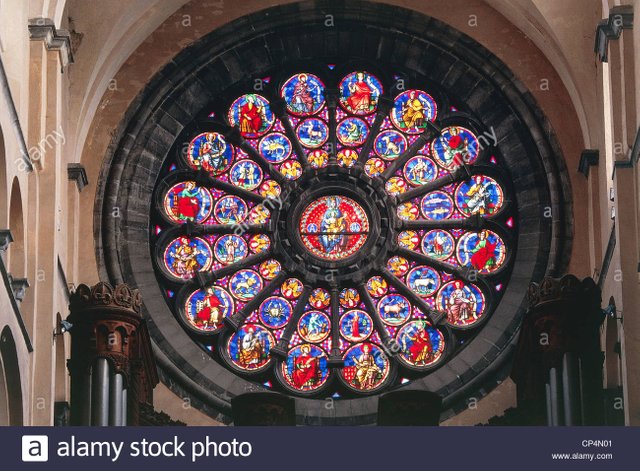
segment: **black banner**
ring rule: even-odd
[[[192,469],[273,470],[323,470],[327,471],[396,469],[403,467],[419,470],[447,469],[536,470],[563,469],[635,469],[637,465],[635,453],[640,445],[640,428],[558,428],[442,427],[434,428],[412,427],[338,427],[334,428],[292,427],[245,428],[241,427],[163,427],[92,428],[0,427],[0,438],[2,454],[0,469],[80,469],[94,471],[105,469],[119,469],[188,470]]]

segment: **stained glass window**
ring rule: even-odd
[[[442,90],[430,89],[429,84],[392,81],[374,70],[336,66],[312,73],[307,70],[270,79],[274,86],[258,92],[246,90],[218,104],[184,133],[187,143],[171,152],[156,188],[151,238],[159,282],[177,320],[212,357],[243,378],[300,396],[373,394],[428,374],[458,354],[494,311],[509,280],[518,227],[512,192],[500,153],[477,118]]]

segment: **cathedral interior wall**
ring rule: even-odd
[[[81,0],[31,1],[28,9],[21,0],[5,0],[0,6],[0,53],[28,148],[34,160],[35,171],[25,171],[11,118],[3,107],[0,113],[0,229],[10,229],[14,238],[5,257],[7,271],[15,278],[27,278],[30,284],[19,307],[33,352],[29,352],[11,304],[10,286],[0,291],[0,330],[8,325],[16,345],[25,423],[50,424],[53,419],[53,402],[68,399],[68,385],[61,358],[69,354],[67,339],[51,336],[61,316],[66,317],[69,288],[80,283],[93,284],[106,275],[98,267],[94,228],[95,203],[103,160],[125,113],[151,80],[176,54],[219,26],[274,4],[266,1],[174,0],[131,2],[125,9],[117,2],[88,2]],[[573,242],[567,271],[581,278],[599,273],[610,239],[614,209],[619,243],[614,249],[610,268],[603,285],[604,305],[612,295],[619,307],[632,306],[637,299],[637,236],[637,171],[617,168],[614,162],[625,160],[636,139],[638,106],[636,78],[640,72],[640,61],[635,60],[640,30],[625,31],[620,41],[613,41],[608,65],[599,63],[593,52],[597,22],[608,15],[600,0],[453,0],[445,2],[426,2],[419,0],[385,0],[390,4],[411,9],[445,22],[485,46],[509,67],[545,113],[559,144],[569,173],[573,208]],[[640,387],[636,364],[640,346],[640,327],[629,321],[623,335],[619,323],[611,319],[603,336],[607,351],[614,352],[615,342],[623,342],[623,361],[610,354],[607,360],[607,382],[613,386],[623,382],[631,392]],[[515,406],[515,387],[508,379],[477,405],[449,420],[447,424],[476,424]],[[28,20],[39,17],[52,19],[56,27],[70,30],[74,64],[64,65],[63,51],[46,48],[42,41],[29,41]],[[155,391],[159,409],[190,424],[208,424],[214,421],[188,406],[162,385]],[[600,165],[591,168],[589,179],[577,170],[584,149],[600,149]],[[81,163],[87,171],[88,185],[81,189],[68,179],[67,164]],[[634,404],[627,420],[639,424],[640,405]],[[638,9],[640,0],[628,1]],[[615,170],[621,180],[611,180]],[[620,4],[612,0],[605,8]],[[3,368],[6,383],[9,369]],[[624,151],[616,151],[619,142]]]

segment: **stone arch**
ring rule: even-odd
[[[9,216],[9,229],[11,230],[13,241],[9,248],[8,255],[8,270],[14,278],[21,278],[25,277],[25,236],[24,217],[22,199],[22,194],[18,178],[14,177],[10,193]]]
[[[55,24],[59,27],[65,27],[67,22],[65,15],[68,9],[67,4],[67,0],[58,0],[53,2],[49,9],[49,13]]]
[[[22,389],[21,374],[18,361],[16,346],[13,335],[9,327],[5,326],[0,335],[0,356],[2,367],[2,374],[5,380],[6,389],[8,424],[14,426],[18,426],[23,425],[23,410]],[[2,406],[2,391],[0,391],[0,409]]]
[[[5,375],[3,362],[0,356],[0,426],[9,426],[9,401],[7,389],[6,375]]]
[[[6,223],[8,200],[8,187],[6,179],[6,165],[5,144],[3,130],[0,127],[0,229],[6,229]]]

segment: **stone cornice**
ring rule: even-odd
[[[22,315],[19,304],[21,300],[17,298],[16,293],[20,296],[24,296],[24,291],[28,286],[28,281],[25,279],[14,279],[7,271],[5,264],[4,258],[0,255],[0,290],[4,286],[9,298],[11,306],[20,329],[27,349],[30,354],[33,350],[33,346]],[[8,230],[0,230],[0,244],[5,246],[0,248],[0,252],[4,252],[13,240],[10,231]]]
[[[28,28],[31,41],[40,40],[45,42],[45,47],[49,50],[55,50],[59,52],[61,62],[63,69],[75,61],[72,54],[70,33],[65,30],[56,28],[53,21],[48,18],[33,18],[29,20]]]
[[[129,288],[126,284],[119,284],[113,287],[108,283],[100,282],[92,287],[90,287],[84,284],[80,284],[70,298],[70,307],[73,313],[100,311],[101,312],[115,311],[126,316],[130,316],[139,323],[141,319],[140,313],[141,301],[140,295],[138,290]]]
[[[585,149],[581,154],[579,163],[578,170],[581,173],[587,178],[589,174],[589,170],[591,166],[597,166],[599,163],[599,151],[596,149]]]
[[[6,252],[9,246],[13,241],[13,237],[11,231],[8,229],[1,229],[0,232],[0,252]]]
[[[88,179],[86,171],[83,165],[78,163],[69,163],[67,167],[68,177],[69,181],[75,181],[78,189],[78,193],[82,191],[84,187],[88,185]]]
[[[622,29],[631,29],[633,26],[633,5],[622,5],[611,8],[609,13],[609,17],[599,22],[596,29],[596,33],[594,50],[598,55],[601,62],[608,62],[608,47],[610,39],[618,39],[622,33]]]
[[[634,142],[633,147],[629,151],[627,160],[617,160],[614,162],[614,166],[611,178],[613,180],[615,176],[616,170],[620,168],[633,168],[637,163],[640,158],[640,128],[638,128]]]

